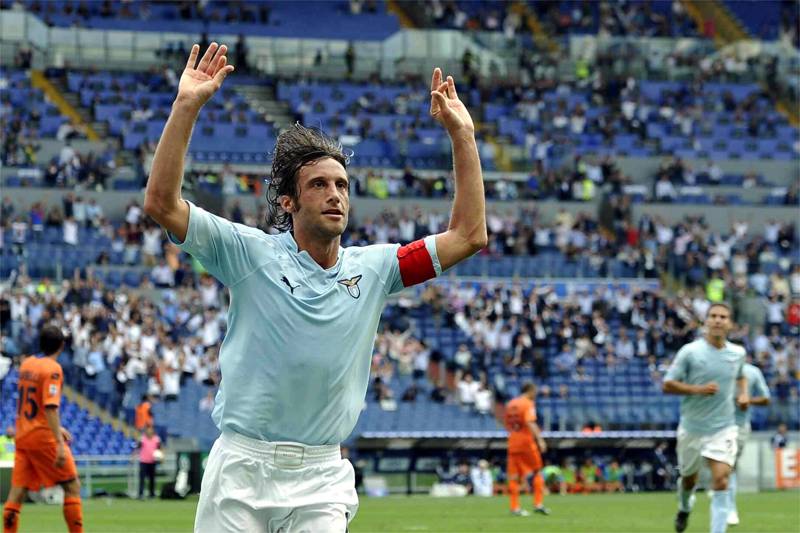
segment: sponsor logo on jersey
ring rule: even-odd
[[[290,290],[291,294],[293,294],[295,289],[299,287],[300,286],[299,284],[293,286],[288,278],[284,275],[281,279],[282,282],[287,285],[287,286]]]

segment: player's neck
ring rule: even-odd
[[[724,347],[726,343],[726,337],[708,336],[708,334],[705,338],[707,342],[715,348],[720,349]]]
[[[325,269],[333,267],[338,260],[338,255],[341,237],[338,236],[333,239],[322,238],[305,231],[299,228],[294,228],[293,232],[293,236],[299,251],[306,251],[316,263]]]

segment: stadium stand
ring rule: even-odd
[[[65,123],[65,119],[55,106],[45,101],[42,91],[31,87],[29,77],[25,72],[18,70],[10,70],[3,68],[0,72],[2,91],[0,95],[0,117],[2,117],[2,128],[3,136],[2,161],[4,165],[21,166],[35,164],[36,140],[41,137],[59,137],[59,128]]]
[[[662,37],[696,37],[698,33],[694,24],[687,15],[681,3],[664,0],[622,3],[608,2],[586,2],[573,0],[553,3],[529,2],[530,7],[535,10],[549,31],[557,35],[603,33],[612,35]]]
[[[125,1],[85,2],[76,5],[71,2],[44,2],[37,0],[26,0],[25,5],[30,12],[42,16],[48,25],[65,27],[76,26],[111,30],[223,34],[283,37],[295,37],[300,34],[320,39],[348,39],[357,34],[360,39],[384,39],[400,28],[396,18],[386,12],[384,2],[315,1],[299,4],[294,2],[266,1],[253,5],[227,0],[213,0],[202,5],[189,2],[169,1],[146,3],[142,9],[134,9]],[[309,25],[310,19],[304,15],[313,10],[315,23]]]
[[[790,160],[796,156],[798,132],[773,106],[758,85],[722,83],[689,84],[681,82],[631,82],[615,97],[618,88],[610,85],[603,89],[605,105],[592,105],[592,92],[562,84],[556,90],[532,91],[493,90],[491,102],[483,105],[483,121],[497,131],[498,138],[522,149],[528,162],[548,162],[570,154],[641,156],[671,155],[682,158]],[[278,82],[276,93],[304,123],[318,125],[340,137],[345,145],[353,149],[355,166],[442,168],[448,166],[449,148],[428,116],[425,94],[402,85],[395,86],[331,83]],[[156,142],[168,114],[175,75],[174,74],[68,73],[67,88],[79,96],[81,104],[92,112],[95,121],[106,123],[111,134],[120,139],[122,148],[133,152]],[[210,107],[196,127],[189,152],[198,162],[265,163],[275,135],[274,125],[250,107],[241,95],[228,88]],[[47,106],[39,92],[25,89],[25,75],[17,70],[13,76],[10,93],[16,102],[37,97],[42,106]],[[54,136],[63,119],[50,105],[41,136]],[[5,142],[3,157],[7,163],[29,164],[30,157],[19,159],[23,147]],[[482,150],[487,171],[497,168],[491,151]],[[135,86],[143,93],[135,98],[124,97],[123,88]],[[486,98],[474,89],[468,98],[477,107]],[[225,151],[218,148],[228,139],[236,139]]]
[[[743,25],[752,36],[764,40],[775,40],[780,37],[784,37],[795,46],[798,47],[798,30],[800,22],[797,2],[793,1],[777,2],[754,2],[739,0],[727,0],[723,3],[733,14],[739,23]]]

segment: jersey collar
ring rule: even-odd
[[[327,269],[323,269],[310,255],[306,250],[298,251],[298,246],[291,231],[287,231],[280,234],[279,237],[284,247],[300,260],[303,265],[310,268],[321,270],[327,273],[337,273],[340,267],[342,261],[342,257],[344,253],[343,247],[340,244],[338,251],[337,261],[333,266]]]

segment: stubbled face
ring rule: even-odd
[[[733,327],[730,311],[726,308],[718,305],[710,307],[705,323],[706,329],[709,335],[716,337],[726,337]]]
[[[343,166],[337,161],[331,158],[324,158],[305,165],[298,173],[298,198],[294,200],[288,196],[282,196],[280,200],[282,208],[291,214],[295,230],[322,238],[331,239],[341,236],[347,226],[349,210],[349,179]]]

